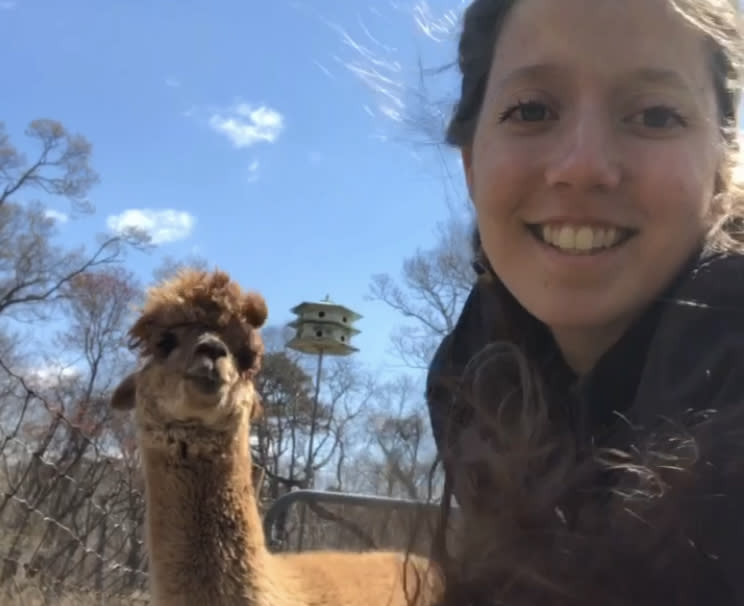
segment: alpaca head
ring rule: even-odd
[[[114,391],[110,405],[117,409],[134,409],[140,433],[155,446],[163,440],[156,437],[166,433],[191,438],[237,428],[243,420],[253,418],[260,412],[260,399],[254,388],[254,378],[261,365],[263,344],[258,330],[267,318],[266,304],[259,294],[245,292],[223,272],[184,270],[174,278],[149,290],[141,315],[130,330],[132,345],[141,355],[140,368],[124,379]]]

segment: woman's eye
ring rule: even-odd
[[[646,128],[657,129],[662,129],[677,126],[685,126],[686,122],[679,113],[671,108],[664,106],[653,106],[642,111],[630,117],[627,121],[637,124]]]
[[[176,348],[178,344],[178,340],[175,334],[171,332],[166,332],[161,335],[160,339],[157,343],[157,350],[161,355],[166,357]]]
[[[550,109],[543,103],[535,101],[529,101],[527,102],[520,102],[511,107],[501,114],[500,121],[502,122],[511,119],[522,122],[539,122],[547,120],[554,119],[554,116]]]

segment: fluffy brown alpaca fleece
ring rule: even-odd
[[[261,410],[252,380],[260,369],[263,346],[258,331],[268,314],[261,295],[243,292],[224,272],[185,271],[150,291],[141,315],[129,332],[142,357],[141,367],[121,383],[111,399],[117,409],[134,409],[139,447],[142,453],[146,486],[146,530],[152,603],[158,606],[324,606],[433,604],[439,585],[426,559],[393,552],[310,552],[302,554],[272,554],[267,550],[251,478],[250,423]]]
[[[744,412],[740,405],[717,411],[705,410],[638,426],[622,423],[605,448],[579,454],[571,434],[553,426],[537,383],[530,380],[530,372],[517,352],[505,346],[492,346],[470,365],[461,395],[475,404],[472,415],[447,457],[466,520],[458,550],[446,564],[447,605],[562,606],[730,605],[742,603],[731,595],[744,572],[741,556],[744,527],[741,505],[744,486]],[[494,397],[499,396],[500,406],[494,406]]]

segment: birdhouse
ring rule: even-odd
[[[348,308],[334,303],[328,297],[322,302],[303,302],[290,310],[298,317],[288,325],[296,330],[295,335],[287,344],[291,348],[304,353],[346,356],[359,350],[351,345],[351,338],[360,331],[354,327],[354,323],[362,317]]]

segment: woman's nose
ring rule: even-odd
[[[552,159],[547,166],[545,175],[548,185],[576,188],[582,190],[608,190],[618,186],[621,179],[621,164],[617,148],[616,134],[606,119],[594,112],[586,113],[563,125],[559,135],[561,140]]]

